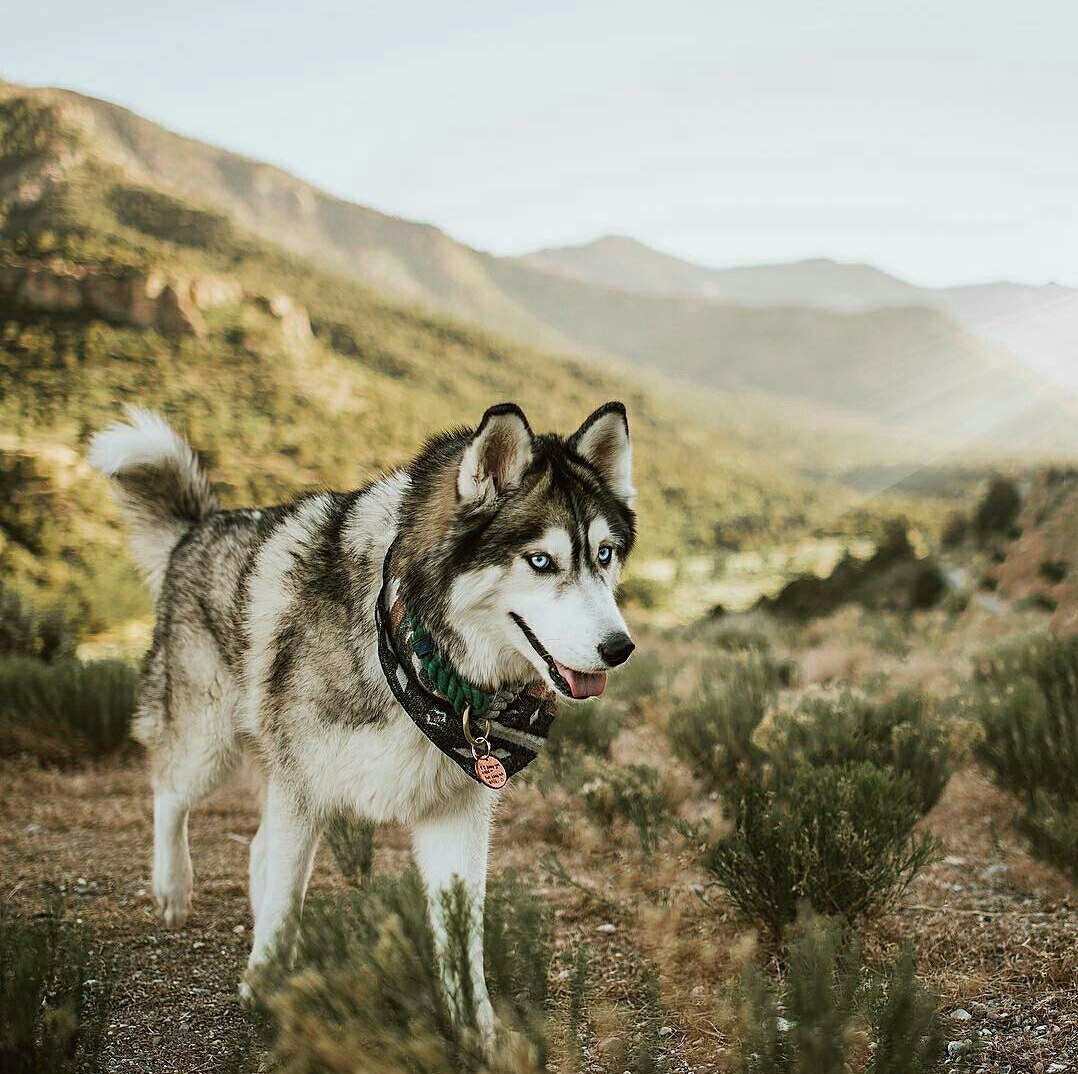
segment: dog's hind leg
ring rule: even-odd
[[[439,956],[442,976],[453,1016],[466,1025],[473,1019],[487,1045],[494,1041],[496,1023],[485,980],[483,948],[483,918],[493,795],[483,787],[470,788],[461,800],[445,812],[436,813],[414,824],[412,836],[415,858],[427,891],[431,920]],[[450,939],[447,931],[445,898],[457,879],[461,881],[469,903],[467,951],[469,974],[468,981],[452,980],[447,969],[455,960],[447,958],[447,945]],[[464,1008],[469,989],[474,1010]]]
[[[220,692],[200,691],[186,695],[184,704],[174,704],[170,708],[145,702],[139,728],[140,737],[149,749],[154,805],[153,893],[163,920],[167,927],[182,927],[188,916],[191,902],[193,875],[188,838],[188,818],[191,809],[217,788],[239,759],[226,697]]]

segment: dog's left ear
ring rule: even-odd
[[[491,503],[503,492],[519,484],[533,457],[532,440],[534,435],[524,414],[516,404],[505,403],[489,408],[485,413],[462,457],[457,480],[458,493],[463,502],[478,505]]]
[[[608,402],[591,414],[569,441],[569,446],[596,469],[614,494],[626,504],[631,505],[636,493],[632,480],[632,454],[625,406],[619,402]]]

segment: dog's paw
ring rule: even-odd
[[[190,889],[181,886],[159,887],[155,886],[154,893],[158,915],[168,929],[180,929],[186,922],[190,913],[192,897]]]

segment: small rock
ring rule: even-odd
[[[965,1041],[952,1040],[948,1042],[947,1049],[948,1058],[956,1058],[966,1054],[969,1050],[970,1044]]]
[[[1047,1069],[1047,1074],[1062,1074],[1069,1069],[1068,1064],[1056,1061],[1050,1064]]]
[[[24,831],[28,834],[36,834],[41,832],[44,830],[41,825],[34,823],[30,823],[25,826]]]
[[[246,930],[244,925],[238,924],[232,929],[233,933],[238,935],[243,934]]]
[[[959,1008],[951,1012],[950,1017],[954,1020],[963,1021],[971,1019],[971,1014],[966,1010],[962,1008]]]
[[[663,1038],[671,1036],[674,1032],[673,1027],[669,1026],[662,1026],[659,1030],[659,1036]]]
[[[135,894],[139,897],[145,897],[147,893],[145,888],[139,888]]]
[[[789,1031],[791,1029],[792,1023],[782,1016],[776,1018],[776,1027],[779,1031],[784,1033]]]
[[[604,923],[598,926],[597,926],[595,931],[600,933],[609,934],[616,932],[616,926],[612,923]]]
[[[943,863],[947,865],[957,867],[966,865],[966,859],[959,856],[949,855],[943,858]]]
[[[202,949],[206,944],[202,941],[195,941],[192,945],[192,949],[197,950]]]

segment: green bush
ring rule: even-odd
[[[522,1074],[543,1069],[545,1046],[539,1012],[529,1005],[536,990],[544,993],[550,955],[547,920],[515,878],[491,885],[491,911],[486,918],[487,977],[498,1011],[521,1035],[504,1041],[497,1059],[485,1057],[472,1020],[452,1019],[429,921],[426,896],[418,874],[413,871],[396,878],[376,878],[361,892],[344,901],[313,902],[304,913],[294,969],[279,961],[260,986],[270,1012],[275,1068],[290,1074],[354,1074],[359,1055],[370,1074],[443,1074],[447,1071]],[[471,911],[462,887],[449,892],[443,905],[447,932],[447,985],[465,1013],[471,1011],[466,923]],[[528,1014],[515,1020],[514,1013],[523,1009]]]
[[[0,719],[33,727],[50,726],[54,729],[73,729],[97,752],[107,752],[119,748],[126,740],[137,697],[138,672],[124,661],[106,660],[83,663],[75,659],[65,659],[50,663],[23,657],[0,658]]]
[[[73,655],[77,642],[77,631],[58,607],[40,614],[25,604],[17,592],[0,585],[0,657],[9,656],[31,657],[47,661]]]
[[[660,773],[652,766],[632,764],[622,767],[606,766],[582,788],[585,811],[602,828],[609,830],[619,821],[628,822],[636,831],[641,852],[649,857],[657,848],[663,835],[673,820],[666,794],[660,783]]]
[[[854,1069],[869,1074],[926,1074],[943,1069],[947,1044],[944,1025],[937,1011],[937,999],[916,982],[913,958],[908,948],[897,962],[874,974],[863,971],[859,943],[844,935],[840,924],[801,911],[787,948],[785,980],[777,987],[754,962],[748,964],[736,997],[739,1049],[737,1070],[742,1074],[843,1074]]]
[[[915,836],[914,829],[921,816],[915,791],[908,778],[866,763],[797,767],[774,787],[746,781],[732,793],[735,829],[706,852],[705,866],[745,917],[764,926],[777,938],[796,917],[798,905],[804,899],[820,913],[840,914],[850,920],[884,911],[896,901],[916,874],[938,851],[939,843],[930,835]]]
[[[976,673],[973,707],[985,734],[977,747],[977,758],[987,767],[997,785],[1020,796],[1023,810],[1017,826],[1029,839],[1034,852],[1078,878],[1078,718],[1078,637],[1060,638],[1050,635],[1039,635],[1003,649],[982,662]]]
[[[353,887],[360,887],[368,881],[372,874],[375,844],[374,839],[375,826],[373,822],[348,812],[339,812],[331,819],[325,830],[325,837],[340,871],[345,880]]]
[[[1062,638],[1042,634],[1006,648],[983,661],[976,674],[974,708],[984,730],[984,737],[978,748],[978,758],[990,769],[997,784],[1030,800],[1039,790],[1069,800],[1078,799],[1078,637]]]
[[[715,662],[705,669],[701,686],[696,695],[673,711],[668,726],[668,734],[674,751],[686,761],[695,772],[711,786],[721,788],[728,786],[749,770],[757,768],[764,759],[764,752],[752,739],[763,719],[781,681],[781,669],[770,658],[749,654]]]
[[[935,714],[929,701],[917,692],[905,691],[888,700],[875,700],[846,691],[836,697],[805,699],[793,714],[785,714],[776,720],[774,737],[769,740],[768,749],[772,764],[778,772],[787,772],[799,764],[823,765],[865,761],[910,777],[921,812],[927,812],[938,800],[953,770],[951,745],[946,723]]]
[[[31,920],[15,912],[7,903],[0,903],[0,1064],[6,1074],[92,1074],[106,1069],[103,1050],[112,992],[105,969],[88,928],[65,921],[59,908]]]
[[[1034,795],[1032,803],[1017,819],[1018,828],[1027,838],[1033,851],[1037,856],[1069,874],[1073,881],[1078,885],[1078,802],[1064,802],[1039,791]]]

